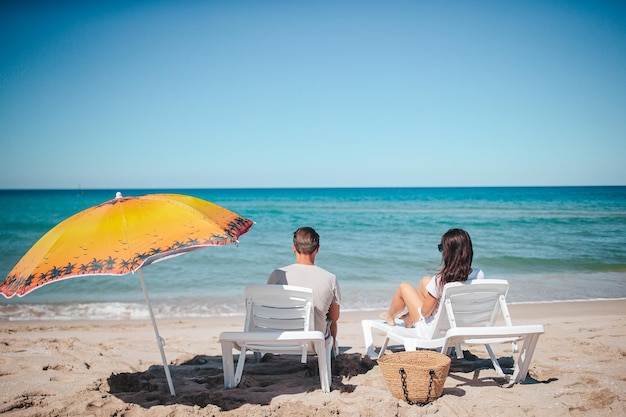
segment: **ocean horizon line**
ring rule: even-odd
[[[299,187],[161,187],[104,187],[84,188],[80,187],[72,188],[0,188],[0,192],[9,191],[23,191],[27,192],[40,191],[77,191],[81,192],[92,191],[100,191],[123,190],[135,191],[170,190],[239,190],[243,191],[250,190],[366,190],[370,189],[375,190],[398,190],[405,189],[409,190],[424,189],[430,190],[437,189],[449,189],[453,190],[468,189],[542,189],[567,188],[571,189],[576,188],[621,188],[626,187],[626,184],[619,185],[613,184],[602,185],[598,184],[595,185],[492,185],[470,186],[321,186]]]

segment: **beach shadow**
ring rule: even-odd
[[[521,383],[530,385],[541,384],[547,384],[558,381],[560,379],[552,377],[542,381],[543,380],[538,380],[528,375],[524,381]]]
[[[451,359],[450,372],[455,372],[466,373],[490,369],[494,369],[493,364],[490,358],[481,358],[466,350],[463,353],[463,358],[457,358],[455,353],[453,351]],[[505,374],[513,374],[513,370],[515,363],[513,357],[504,357],[502,358],[498,358],[498,362],[500,366]]]
[[[347,354],[342,352],[340,347],[340,353],[332,362],[332,368],[333,382],[331,386],[331,390],[337,390],[341,392],[353,392],[357,386],[350,384],[343,383],[344,378],[348,380],[358,375],[365,374],[375,367],[376,361],[370,358],[366,355],[362,355],[358,353]]]
[[[449,377],[464,383],[456,387],[464,385],[475,386],[483,386],[506,385],[510,386],[510,382],[506,379],[495,376],[488,376],[480,377],[480,370],[494,370],[493,364],[489,358],[481,358],[468,351],[463,350],[463,358],[458,358],[454,355],[452,356]],[[503,357],[497,359],[500,366],[505,375],[513,375],[514,371],[515,361],[513,357]],[[559,380],[555,378],[551,378],[545,381],[539,381],[528,375],[520,384],[537,384],[542,383],[547,384]],[[474,373],[471,379],[459,375],[459,373]]]
[[[316,357],[312,357],[304,364],[300,363],[299,356],[267,354],[260,362],[253,362],[252,355],[248,356],[241,382],[238,387],[227,390],[224,387],[221,356],[196,356],[192,358],[174,361],[169,367],[176,395],[171,397],[164,371],[162,366],[154,365],[142,372],[112,374],[107,378],[108,387],[102,387],[112,395],[127,403],[133,403],[145,408],[161,405],[179,404],[204,408],[210,405],[217,406],[223,411],[233,410],[247,404],[268,405],[276,395],[287,395],[320,390],[320,382]],[[352,392],[356,387],[349,384],[344,384],[343,380],[365,373],[375,366],[375,362],[365,356],[358,354],[339,354],[332,362],[332,373],[333,377],[331,389],[343,392]]]
[[[488,376],[480,377],[480,371],[485,370],[495,370],[490,358],[481,358],[464,349],[462,358],[457,358],[454,351],[451,356],[451,361],[449,377],[457,380],[463,383],[456,386],[457,390],[461,386],[465,385],[477,387],[482,386],[500,386],[507,383],[507,379],[494,376]],[[514,372],[515,361],[513,357],[503,357],[497,359],[502,370],[505,375],[512,375]],[[473,373],[473,377],[469,378],[459,375],[460,374]]]

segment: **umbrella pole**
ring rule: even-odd
[[[159,334],[156,321],[154,315],[151,304],[144,281],[143,276],[141,269],[139,269],[138,274],[139,278],[150,315],[152,322],[156,338],[157,344],[159,348],[163,364],[164,369],[170,392],[172,397],[176,395],[175,392],[168,364],[166,358],[165,353],[163,348],[164,342]]]

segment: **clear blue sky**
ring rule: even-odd
[[[8,1],[0,2],[0,188],[160,188],[439,186],[598,185],[626,185],[626,7],[623,2],[589,1],[256,1]]]

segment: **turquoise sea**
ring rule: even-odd
[[[82,210],[113,198],[118,190],[126,196],[168,192],[193,195],[223,206],[256,222],[251,231],[241,237],[239,246],[211,247],[145,267],[144,275],[156,317],[194,317],[243,314],[242,292],[245,285],[265,282],[272,269],[294,262],[291,246],[292,233],[298,226],[313,226],[321,234],[321,248],[316,263],[338,275],[343,298],[342,310],[381,309],[386,307],[397,284],[402,281],[417,282],[421,277],[436,272],[441,260],[437,247],[441,235],[451,227],[465,228],[474,242],[474,266],[484,270],[488,278],[502,278],[510,281],[509,302],[548,302],[560,300],[613,299],[626,297],[626,187],[516,187],[508,188],[211,189],[107,190],[0,190],[0,280],[4,278],[30,246],[57,223]],[[130,274],[119,277],[108,276],[76,278],[45,285],[22,298],[0,299],[0,320],[94,318],[144,318],[148,315],[138,278]]]

